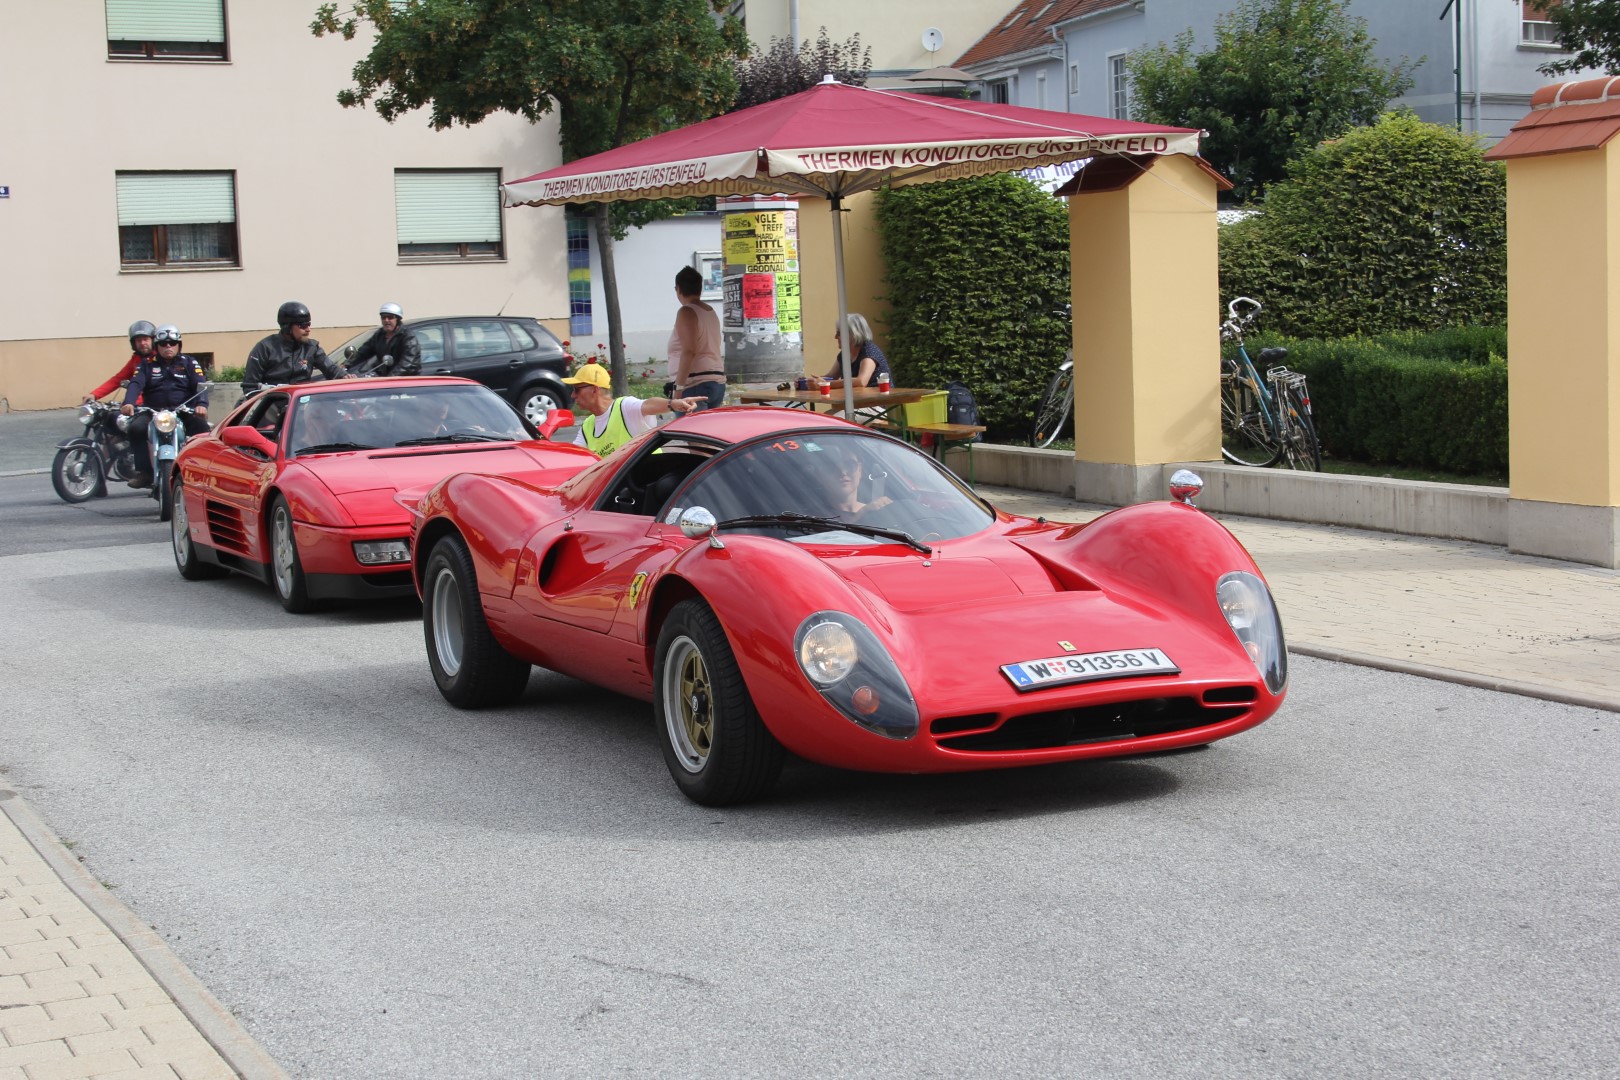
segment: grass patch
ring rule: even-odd
[[[1507,487],[1509,478],[1503,476],[1457,474],[1429,468],[1413,468],[1344,460],[1324,459],[1321,472],[1348,475],[1356,475],[1436,483]]]

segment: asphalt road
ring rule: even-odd
[[[768,803],[720,812],[686,803],[667,778],[644,705],[538,672],[520,706],[476,714],[449,709],[428,676],[417,609],[409,603],[289,617],[266,590],[242,579],[186,584],[175,574],[162,525],[121,511],[139,497],[112,496],[96,511],[49,505],[48,477],[0,477],[0,769],[294,1076],[324,1078],[543,1076],[1614,1077],[1620,1055],[1616,771],[1620,731],[1608,714],[1296,657],[1288,706],[1268,724],[1205,751],[1159,758],[947,777],[875,777],[795,763]]]

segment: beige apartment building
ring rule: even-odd
[[[949,64],[982,37],[1006,14],[1002,4],[985,0],[734,0],[727,11],[741,19],[755,48],[764,49],[774,37],[814,41],[823,26],[834,43],[840,43],[858,33],[863,46],[871,46],[870,87],[918,89],[917,83],[907,78],[921,71]]]
[[[279,304],[293,298],[310,306],[320,338],[332,347],[375,320],[380,302],[397,301],[410,316],[507,312],[538,317],[566,336],[568,309],[566,232],[562,209],[501,208],[499,184],[560,163],[556,118],[535,125],[501,114],[472,127],[434,133],[421,113],[388,124],[367,109],[343,109],[334,100],[368,43],[310,34],[313,2],[275,0],[79,0],[55,4],[5,3],[8,58],[0,78],[0,241],[8,264],[0,297],[0,409],[37,409],[71,404],[128,358],[126,328],[138,318],[181,326],[188,353],[210,355],[217,366],[240,365],[254,342],[274,329]]]

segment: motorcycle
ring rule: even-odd
[[[53,486],[65,503],[76,504],[107,495],[107,480],[127,481],[137,474],[131,443],[117,425],[118,406],[95,400],[80,407],[77,421],[84,426],[83,434],[59,443],[51,471]]]
[[[196,394],[185,402],[171,409],[156,409],[146,406],[136,406],[134,414],[149,413],[153,415],[147,430],[147,440],[150,457],[150,474],[153,478],[151,496],[159,502],[159,522],[168,522],[173,514],[174,490],[172,476],[178,454],[187,437],[186,428],[181,416],[195,412],[191,402],[208,390],[213,384],[204,382]]]

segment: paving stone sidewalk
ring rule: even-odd
[[[169,951],[155,932],[144,926],[86,871],[14,791],[0,787],[0,1080],[234,1080],[285,1080],[285,1074]]]

